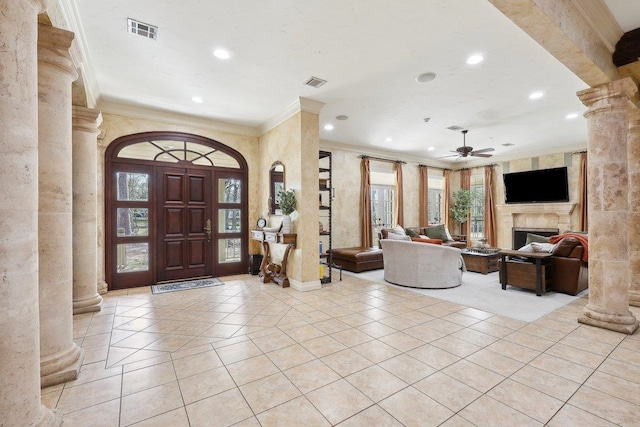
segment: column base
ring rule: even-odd
[[[84,356],[83,350],[73,342],[73,345],[71,349],[51,355],[41,359],[40,363],[41,373],[41,388],[43,388],[77,379],[79,374]]]
[[[93,296],[86,298],[75,300],[74,298],[73,305],[73,315],[78,314],[92,312],[97,312],[101,310],[103,299],[100,295],[97,294]]]
[[[40,427],[61,427],[63,424],[63,420],[62,411],[49,409],[43,405],[41,407],[41,416],[39,420],[33,426]]]
[[[106,281],[98,281],[97,287],[98,291],[99,294],[102,295],[106,294],[108,291],[108,283],[107,285]]]
[[[606,311],[588,304],[584,309],[582,315],[578,318],[578,322],[581,323],[597,327],[627,334],[633,334],[638,328],[638,322],[634,315],[628,311],[624,314],[620,314]]]
[[[632,306],[640,307],[640,291],[629,290],[629,304]]]

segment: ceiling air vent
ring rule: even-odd
[[[312,76],[312,77],[308,79],[305,83],[305,85],[307,85],[311,86],[315,88],[318,88],[324,85],[328,81],[315,77]]]
[[[453,131],[460,131],[464,129],[465,128],[456,125],[452,125],[452,126],[446,128]]]
[[[159,27],[144,23],[128,18],[127,20],[128,24],[128,32],[133,34],[137,34],[150,39],[155,40],[157,39],[158,28]]]

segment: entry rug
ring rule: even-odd
[[[153,294],[158,294],[171,292],[192,289],[224,285],[224,282],[223,282],[217,278],[211,278],[209,279],[202,279],[179,282],[168,283],[162,284],[152,285],[151,288]]]

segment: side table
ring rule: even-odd
[[[515,250],[501,250],[500,253],[501,258],[500,277],[500,281],[502,285],[502,289],[506,290],[508,280],[507,273],[507,257],[510,256],[524,257],[535,260],[535,288],[537,297],[542,295],[542,266],[548,264],[552,255],[551,253],[529,252],[523,252]]]

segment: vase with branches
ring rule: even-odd
[[[297,202],[295,191],[291,189],[285,191],[281,191],[278,193],[279,199],[279,206],[282,211],[283,215],[282,225],[281,232],[286,234],[291,233],[291,219],[290,214],[295,210]]]

